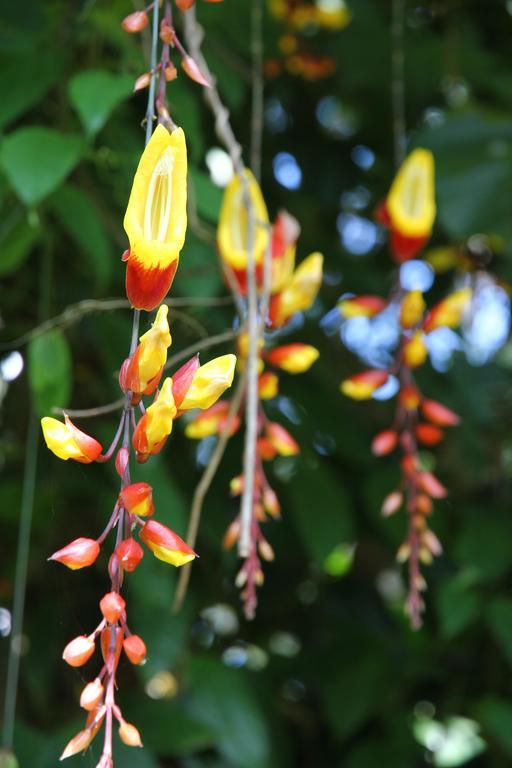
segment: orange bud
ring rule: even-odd
[[[238,539],[240,534],[240,523],[238,519],[235,519],[229,526],[224,536],[223,541],[223,547],[226,549],[230,549]]]
[[[418,408],[420,401],[420,394],[416,387],[411,386],[407,386],[402,388],[399,394],[399,402],[401,406],[407,410],[412,411],[416,410]]]
[[[411,475],[416,471],[417,467],[417,460],[415,455],[405,455],[401,460],[400,465],[403,472],[407,475]]]
[[[290,456],[298,454],[300,452],[300,448],[298,444],[289,433],[286,429],[276,422],[269,422],[266,427],[266,436],[272,446],[280,456]]]
[[[388,517],[398,511],[402,505],[403,501],[403,494],[399,491],[393,491],[385,497],[381,509],[381,513],[384,517]]]
[[[279,380],[277,375],[275,373],[267,371],[260,375],[258,381],[258,393],[261,400],[268,400],[274,398],[278,393]]]
[[[140,531],[140,537],[157,558],[163,561],[178,567],[194,559],[197,555],[179,536],[166,526],[154,520],[149,520]]]
[[[151,516],[154,512],[154,506],[152,498],[152,488],[147,482],[139,482],[127,486],[120,491],[119,500],[120,505],[131,514],[143,517]]]
[[[259,437],[257,441],[257,450],[262,460],[268,461],[274,459],[277,454],[277,452],[271,441],[267,438],[263,437]]]
[[[134,83],[133,92],[137,92],[149,86],[151,76],[149,72],[145,72],[138,77]]]
[[[437,444],[443,440],[444,434],[442,430],[436,426],[431,424],[421,423],[416,426],[415,432],[418,439],[423,445],[432,446]]]
[[[112,669],[116,667],[121,653],[124,634],[123,630],[120,627],[106,627],[101,633],[101,647],[103,658],[107,665],[112,667]]]
[[[425,418],[438,426],[445,427],[458,425],[460,421],[460,417],[450,409],[435,400],[426,399],[421,402],[420,407]]]
[[[141,663],[145,660],[147,652],[146,645],[140,636],[136,635],[131,635],[123,640],[123,648],[128,658],[132,664],[137,665]]]
[[[106,620],[111,624],[115,624],[120,618],[126,606],[125,600],[120,596],[118,592],[112,591],[104,595],[99,604],[101,612]]]
[[[87,684],[81,693],[80,702],[80,706],[87,711],[93,711],[103,698],[104,692],[104,688],[98,677],[95,680]]]
[[[94,563],[98,556],[100,551],[100,547],[97,541],[92,539],[80,537],[76,539],[66,546],[50,556],[47,560],[60,562],[72,570],[77,570],[89,566]]]
[[[196,0],[175,0],[177,6],[180,10],[185,11],[189,9],[194,5],[195,1]]]
[[[125,744],[129,746],[136,747],[143,747],[140,735],[138,729],[133,725],[124,721],[122,721],[118,731],[121,741]]]
[[[178,410],[187,393],[200,366],[199,354],[197,354],[178,369],[172,376],[172,391],[175,404]]]
[[[174,45],[175,41],[175,32],[173,28],[169,25],[168,21],[164,17],[160,24],[160,38],[163,42],[167,44]]]
[[[416,507],[417,511],[424,515],[429,515],[432,511],[433,505],[430,497],[424,494],[418,494],[416,498]]]
[[[149,21],[147,13],[144,11],[138,11],[129,15],[123,19],[122,23],[122,27],[126,32],[133,33],[137,33],[144,29],[148,25]]]
[[[373,440],[371,446],[372,453],[377,456],[381,456],[389,454],[396,448],[398,441],[398,436],[396,432],[390,429],[381,432],[376,435]]]
[[[280,517],[280,504],[277,496],[273,489],[268,486],[263,490],[263,504],[265,512],[275,518]]]
[[[343,381],[340,386],[341,392],[352,399],[359,400],[363,400],[371,398],[374,392],[386,383],[388,376],[388,372],[381,370],[374,369],[361,372]]]
[[[115,551],[120,564],[125,571],[129,572],[133,572],[139,564],[144,555],[144,552],[141,546],[131,536],[130,538],[123,540],[117,547]]]
[[[433,498],[440,499],[445,498],[447,494],[447,490],[432,473],[424,471],[418,474],[418,486],[427,494]]]
[[[176,68],[172,62],[168,62],[164,69],[164,75],[166,82],[170,82],[174,81],[177,77],[178,73]]]
[[[87,636],[83,635],[75,638],[67,644],[63,652],[62,657],[64,661],[73,667],[79,667],[84,665],[90,658],[94,654],[95,646],[94,640]]]
[[[203,74],[195,60],[191,56],[187,55],[183,57],[181,64],[183,69],[190,79],[206,87],[210,88],[211,86],[209,82]]]

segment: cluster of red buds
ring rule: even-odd
[[[279,46],[281,57],[267,60],[265,70],[267,76],[274,77],[280,74],[283,70],[295,76],[300,76],[309,81],[316,81],[332,75],[336,68],[335,60],[330,56],[310,51],[311,31],[322,30],[336,32],[344,28],[350,23],[352,15],[344,0],[332,3],[320,3],[308,0],[269,0],[269,9],[273,16],[285,26],[286,32],[279,37]]]
[[[408,562],[409,587],[406,609],[414,628],[419,628],[424,605],[422,593],[427,587],[420,570],[421,564],[430,564],[442,551],[441,544],[429,525],[434,500],[444,498],[448,491],[423,463],[420,447],[433,447],[442,441],[445,428],[458,424],[460,418],[447,407],[423,395],[416,381],[415,371],[427,362],[429,334],[441,328],[455,328],[460,325],[472,296],[469,288],[455,290],[428,311],[422,290],[405,290],[399,282],[387,300],[375,295],[343,297],[338,307],[343,318],[365,317],[372,318],[391,307],[395,310],[400,328],[399,341],[392,364],[385,369],[376,368],[359,373],[341,382],[341,392],[357,401],[369,399],[394,376],[397,384],[397,404],[392,427],[377,434],[372,443],[372,452],[377,456],[384,456],[398,449],[401,453],[401,483],[384,500],[381,511],[386,518],[405,506],[408,518],[408,531],[397,555],[399,562]],[[416,149],[409,156],[399,170],[379,215],[390,229],[390,250],[395,261],[402,263],[416,257],[429,239],[435,218],[434,175],[433,157],[427,150]]]
[[[267,331],[274,331],[271,338],[262,331],[258,339],[258,379],[257,434],[253,473],[254,480],[248,545],[241,568],[236,578],[236,585],[241,588],[245,614],[248,619],[254,618],[257,602],[257,589],[264,581],[261,560],[272,561],[275,553],[262,531],[262,524],[270,517],[280,517],[280,501],[268,480],[264,465],[279,456],[295,456],[301,451],[298,443],[282,425],[266,416],[263,403],[276,397],[279,391],[279,372],[298,374],[307,371],[319,356],[318,350],[307,344],[296,342],[275,346],[276,331],[285,327],[296,313],[306,311],[315,300],[322,278],[323,257],[318,253],[312,253],[295,268],[296,243],[300,233],[298,222],[285,211],[279,214],[272,228],[268,224],[268,213],[259,186],[250,172],[246,170],[246,187],[259,223],[255,237],[254,256],[256,287],[259,294],[265,293],[265,271],[269,267],[268,310],[265,314]],[[248,248],[242,233],[247,218],[243,196],[243,181],[236,175],[225,191],[218,229],[218,246],[224,269],[230,276],[230,282],[242,301],[247,293]],[[186,435],[194,440],[224,433],[231,410],[231,402],[224,400],[197,416],[187,424]],[[240,539],[243,513],[239,512],[228,528],[224,540],[224,548],[230,548]],[[242,375],[248,359],[248,334],[242,326],[238,339],[238,367]],[[238,410],[231,414],[230,435],[234,434],[242,424],[243,398]],[[244,493],[244,475],[231,480],[231,492],[236,498]]]
[[[64,649],[63,658],[72,667],[81,667],[87,663],[99,644],[104,661],[100,671],[84,688],[79,702],[87,713],[86,725],[65,747],[61,760],[86,749],[104,723],[104,745],[98,768],[112,768],[112,724],[117,720],[121,741],[132,746],[141,746],[141,739],[136,727],[125,721],[116,699],[118,665],[123,652],[132,664],[141,664],[146,656],[146,643],[128,627],[126,603],[121,594],[125,573],[133,573],[145,553],[136,537],[159,559],[177,567],[194,560],[195,552],[170,528],[152,518],[154,508],[152,488],[145,482],[132,482],[130,467],[131,455],[140,465],[161,451],[172,431],[174,420],[192,409],[208,409],[232,383],[236,364],[235,355],[224,355],[200,366],[198,355],[193,357],[171,376],[162,379],[172,341],[168,321],[168,306],[160,303],[169,289],[175,274],[186,232],[186,182],[187,162],[185,138],[181,128],[170,132],[162,125],[158,125],[146,147],[135,175],[124,223],[131,247],[122,258],[127,261],[126,284],[128,298],[135,309],[130,354],[120,367],[119,383],[124,395],[124,404],[118,427],[110,447],[104,452],[99,442],[76,427],[65,414],[64,422],[50,417],[42,418],[43,434],[48,447],[59,458],[84,463],[105,462],[115,456],[115,466],[120,479],[120,489],[106,527],[97,539],[80,537],[52,555],[50,559],[76,570],[94,564],[109,533],[116,531],[115,542],[108,561],[109,589],[99,603],[102,618],[92,633],[72,639]],[[137,342],[140,310],[153,311],[160,304],[153,323]],[[150,404],[144,405],[143,398],[152,398]]]
[[[170,48],[175,49],[180,56],[182,69],[189,78],[203,86],[210,88],[210,84],[193,57],[189,55],[179,38],[173,25],[172,14],[172,8],[170,0],[165,0],[165,7],[164,16],[160,23],[160,39],[163,43],[161,60],[156,66],[156,73],[159,78],[159,85],[157,98],[155,103],[158,114],[168,125],[172,122],[168,111],[165,94],[165,84],[176,79],[178,75],[177,69],[170,57]],[[126,32],[134,34],[140,32],[149,25],[149,13],[153,10],[154,4],[152,3],[143,10],[132,13],[123,19],[122,27]],[[141,74],[136,80],[134,86],[134,91],[139,91],[149,86],[152,74],[152,70]],[[196,0],[175,0],[177,7],[183,11],[189,10],[194,4]],[[203,0],[203,2],[212,3],[222,2],[222,0]]]

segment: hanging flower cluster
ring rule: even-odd
[[[331,56],[315,53],[310,50],[311,33],[320,30],[336,32],[346,27],[352,19],[352,15],[344,0],[320,3],[309,0],[268,0],[268,7],[273,16],[285,25],[286,31],[279,37],[279,48],[283,59],[274,58],[266,61],[266,75],[275,77],[284,70],[293,75],[300,76],[309,81],[316,81],[329,76],[335,71],[335,61]]]
[[[295,267],[296,244],[300,231],[299,223],[286,212],[280,212],[272,228],[270,242],[268,234],[268,214],[260,188],[250,171],[245,170],[246,187],[236,175],[225,192],[218,228],[218,247],[224,267],[241,298],[247,294],[248,245],[247,238],[247,211],[243,195],[249,193],[257,222],[253,247],[257,291],[263,296],[267,290],[269,295],[267,326],[269,332],[284,328],[295,314],[306,310],[313,304],[321,283],[323,258],[319,253],[313,253]],[[258,355],[258,395],[257,438],[254,471],[254,482],[248,553],[236,578],[236,585],[242,589],[245,614],[250,619],[254,617],[257,601],[256,588],[264,582],[261,560],[274,560],[274,551],[261,530],[268,516],[275,518],[280,516],[279,500],[266,475],[265,464],[279,456],[292,456],[301,452],[298,443],[283,426],[265,416],[264,402],[277,396],[279,389],[279,373],[284,372],[292,375],[306,372],[319,356],[318,350],[307,344],[295,342],[275,346],[276,333],[268,334],[262,333],[259,338]],[[194,418],[186,425],[186,435],[194,440],[220,434],[226,429],[230,403],[224,399]],[[241,529],[241,516],[240,512],[226,531],[224,546],[229,549],[239,540]],[[238,363],[240,372],[244,370],[248,354],[248,335],[243,327],[238,338]],[[242,475],[231,480],[231,494],[237,498],[244,492],[244,480]],[[242,420],[242,405],[231,421],[230,434],[234,434],[240,427]],[[264,274],[270,265],[269,275]],[[270,264],[264,265],[269,256]]]
[[[100,620],[95,629],[70,641],[63,652],[63,658],[71,667],[83,667],[98,649],[103,661],[98,674],[83,689],[79,704],[88,712],[84,728],[72,738],[62,754],[63,759],[86,749],[104,723],[105,729],[104,747],[98,768],[112,768],[112,724],[117,720],[120,739],[129,746],[141,746],[141,738],[135,726],[125,721],[116,699],[118,665],[122,652],[133,665],[143,662],[147,653],[144,640],[130,630],[126,604],[121,592],[124,576],[137,568],[144,554],[143,544],[159,559],[176,567],[195,559],[195,552],[170,528],[154,519],[153,489],[145,482],[132,482],[129,457],[141,463],[160,452],[171,434],[175,419],[193,409],[209,409],[232,383],[236,362],[235,355],[223,355],[201,366],[197,355],[161,382],[172,340],[168,323],[168,306],[160,304],[152,325],[132,347],[120,370],[119,382],[125,398],[119,425],[109,449],[104,453],[100,443],[82,431],[65,415],[63,422],[48,416],[42,419],[43,434],[48,448],[59,458],[84,463],[105,462],[115,455],[115,466],[120,479],[120,491],[105,529],[97,539],[80,537],[53,554],[50,559],[76,570],[92,565],[100,555],[101,548],[111,532],[116,531],[115,542],[107,564],[111,587],[99,602]],[[171,134],[159,124],[142,155],[134,180],[125,218],[125,228],[130,241],[126,280],[128,298],[134,307],[152,311],[162,300],[173,281],[186,229],[186,151],[184,132],[178,128]],[[133,337],[135,341],[139,318],[136,311]],[[151,403],[146,408],[142,400],[151,397]]]
[[[341,383],[341,392],[354,400],[368,400],[392,378],[397,381],[396,410],[392,425],[375,436],[371,446],[373,454],[380,457],[400,450],[401,482],[384,500],[381,513],[387,517],[404,507],[408,517],[408,532],[396,556],[400,562],[408,562],[409,586],[406,609],[414,629],[420,626],[424,603],[422,596],[426,583],[420,571],[421,564],[429,564],[442,551],[440,542],[428,525],[434,500],[444,498],[448,491],[435,476],[424,466],[420,451],[421,447],[432,447],[442,441],[445,428],[458,424],[460,418],[445,406],[425,396],[416,382],[416,371],[427,362],[429,354],[429,334],[441,328],[458,328],[471,299],[471,292],[467,287],[454,291],[429,310],[421,290],[405,290],[399,282],[388,300],[375,295],[344,297],[337,307],[344,319],[359,317],[375,318],[385,311],[395,313],[399,326],[399,341],[393,361],[386,369],[374,368],[354,375]],[[417,256],[430,237],[435,217],[434,162],[432,154],[425,149],[415,149],[400,168],[379,214],[390,229],[390,249],[395,261],[403,262]]]

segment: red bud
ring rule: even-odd
[[[398,441],[398,434],[393,430],[386,430],[377,434],[372,441],[371,448],[373,454],[377,456],[383,456],[389,454],[396,448]]]
[[[438,499],[445,498],[447,494],[447,490],[433,474],[429,472],[422,472],[418,474],[418,486],[427,494],[431,497]]]
[[[438,426],[444,427],[457,425],[460,421],[460,417],[450,409],[435,400],[426,399],[421,402],[421,409],[424,416],[427,419]]]
[[[117,452],[115,462],[116,470],[119,476],[122,478],[126,469],[126,467],[129,461],[129,453],[128,449],[123,447]]]
[[[130,538],[123,540],[118,546],[115,551],[121,566],[126,572],[133,572],[138,566],[144,555],[143,549],[131,536]]]
[[[72,570],[76,570],[89,566],[94,563],[98,556],[100,551],[100,547],[97,541],[92,539],[79,537],[63,548],[51,555],[48,559],[62,563]]]
[[[95,648],[94,640],[84,635],[75,638],[67,644],[63,652],[62,657],[64,661],[73,667],[79,667],[85,664],[90,658],[94,652]]]
[[[123,648],[128,658],[132,664],[137,665],[145,660],[147,651],[144,641],[138,635],[132,635],[125,638],[123,642]]]
[[[120,491],[119,500],[119,504],[131,514],[146,517],[151,516],[154,512],[154,506],[152,498],[152,488],[147,482],[139,482],[127,486]]]
[[[416,435],[420,443],[424,445],[431,446],[435,445],[442,441],[444,437],[443,431],[438,427],[431,424],[421,423],[416,426]]]
[[[182,62],[182,67],[183,69],[189,77],[189,78],[202,85],[209,88],[211,86],[209,82],[202,73],[197,63],[191,56],[188,55],[183,57]]]
[[[113,591],[104,595],[100,602],[100,609],[105,619],[111,624],[115,624],[119,619],[125,609],[126,604],[124,599],[120,596],[118,592]]]
[[[147,13],[144,11],[138,11],[129,15],[123,19],[122,23],[122,27],[126,32],[133,33],[137,33],[144,29],[148,25],[149,21]]]

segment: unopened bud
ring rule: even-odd
[[[149,21],[147,13],[144,11],[138,11],[129,15],[123,19],[122,23],[122,27],[126,32],[133,33],[137,33],[144,29],[148,25]]]
[[[245,566],[243,566],[238,573],[235,579],[235,586],[240,589],[241,588],[246,584],[247,580],[247,573],[245,569]]]
[[[238,519],[234,519],[229,526],[224,536],[223,541],[223,545],[224,549],[230,549],[235,543],[238,539],[240,534],[240,523]]]
[[[164,76],[166,81],[169,82],[173,81],[178,77],[178,73],[176,68],[172,62],[168,62],[164,69]]]
[[[209,82],[203,74],[195,60],[190,56],[188,55],[183,57],[181,65],[183,69],[190,79],[206,87],[210,88],[211,86]]]
[[[424,515],[428,515],[431,514],[433,507],[430,497],[424,494],[418,494],[416,498],[416,507],[417,511]]]
[[[151,76],[149,72],[145,72],[137,78],[134,84],[133,91],[136,92],[142,90],[148,86],[150,82]]]
[[[87,662],[94,652],[95,648],[94,640],[87,636],[83,635],[75,638],[67,644],[63,652],[62,657],[64,661],[73,667],[79,667],[83,665]]]
[[[397,561],[401,563],[405,563],[409,559],[411,552],[410,546],[408,542],[404,542],[400,547],[397,553],[396,557]]]
[[[80,699],[80,706],[87,711],[93,711],[103,697],[104,692],[104,688],[100,680],[97,677],[95,680],[87,684],[83,690]]]
[[[264,582],[264,574],[262,570],[261,569],[257,569],[254,574],[254,581],[257,586],[262,586]]]
[[[276,518],[280,517],[280,504],[277,496],[273,489],[270,486],[266,486],[263,492],[263,505],[266,512],[273,517]]]
[[[267,540],[262,537],[258,543],[258,549],[261,557],[265,560],[269,562],[273,561],[275,558],[275,554],[273,549]]]
[[[393,430],[386,430],[377,434],[372,441],[371,448],[373,454],[377,456],[383,456],[389,454],[396,448],[398,441],[398,434]]]
[[[129,453],[128,449],[123,447],[124,448],[119,449],[116,455],[115,464],[118,475],[122,478],[126,469],[129,459]]]
[[[94,563],[98,556],[100,551],[100,547],[97,541],[89,538],[79,537],[66,546],[50,556],[48,560],[56,561],[62,563],[72,570],[77,570],[89,566]]]
[[[174,45],[175,36],[175,32],[173,28],[169,25],[166,19],[163,19],[160,25],[160,38],[163,42],[167,44]]]
[[[125,721],[122,721],[118,731],[121,741],[125,744],[129,746],[136,747],[142,747],[142,743],[139,731],[135,726]]]
[[[111,672],[116,667],[121,653],[124,634],[123,630],[118,627],[106,627],[101,633],[101,646],[103,658]]]
[[[418,484],[421,489],[432,498],[440,499],[445,498],[447,494],[447,490],[433,474],[429,472],[421,472],[418,476]]]
[[[137,635],[132,635],[125,638],[123,642],[123,648],[128,658],[132,664],[137,665],[141,663],[145,660],[147,651],[144,641]]]
[[[240,475],[233,478],[230,482],[230,491],[232,496],[240,496],[243,490],[243,475]]]
[[[124,610],[126,605],[125,601],[118,592],[113,591],[104,595],[99,604],[101,612],[106,620],[111,624],[115,624],[120,618]]]
[[[433,556],[431,552],[427,547],[424,546],[419,549],[419,558],[422,564],[426,565],[430,565],[433,560]]]
[[[154,512],[154,506],[152,496],[152,488],[147,482],[139,482],[129,485],[122,489],[119,496],[119,504],[131,514],[143,517],[151,516]]]
[[[436,445],[443,440],[444,434],[440,428],[432,424],[424,423],[417,424],[415,431],[418,441],[424,445],[428,446],[432,446]]]
[[[185,11],[189,9],[194,5],[195,1],[196,0],[175,0],[177,6],[180,10]]]
[[[437,536],[428,528],[423,534],[422,540],[424,544],[430,551],[434,556],[440,556],[442,553],[442,546]]]
[[[140,544],[131,537],[130,538],[123,540],[117,547],[115,551],[119,563],[124,570],[128,572],[133,572],[139,564],[144,555],[144,551]]]
[[[84,729],[76,734],[68,743],[60,757],[60,761],[79,753],[85,751],[92,741],[93,735],[89,729]]]
[[[388,517],[392,515],[399,510],[402,505],[403,501],[403,494],[399,491],[394,491],[387,495],[384,500],[381,509],[381,513],[384,517]]]

